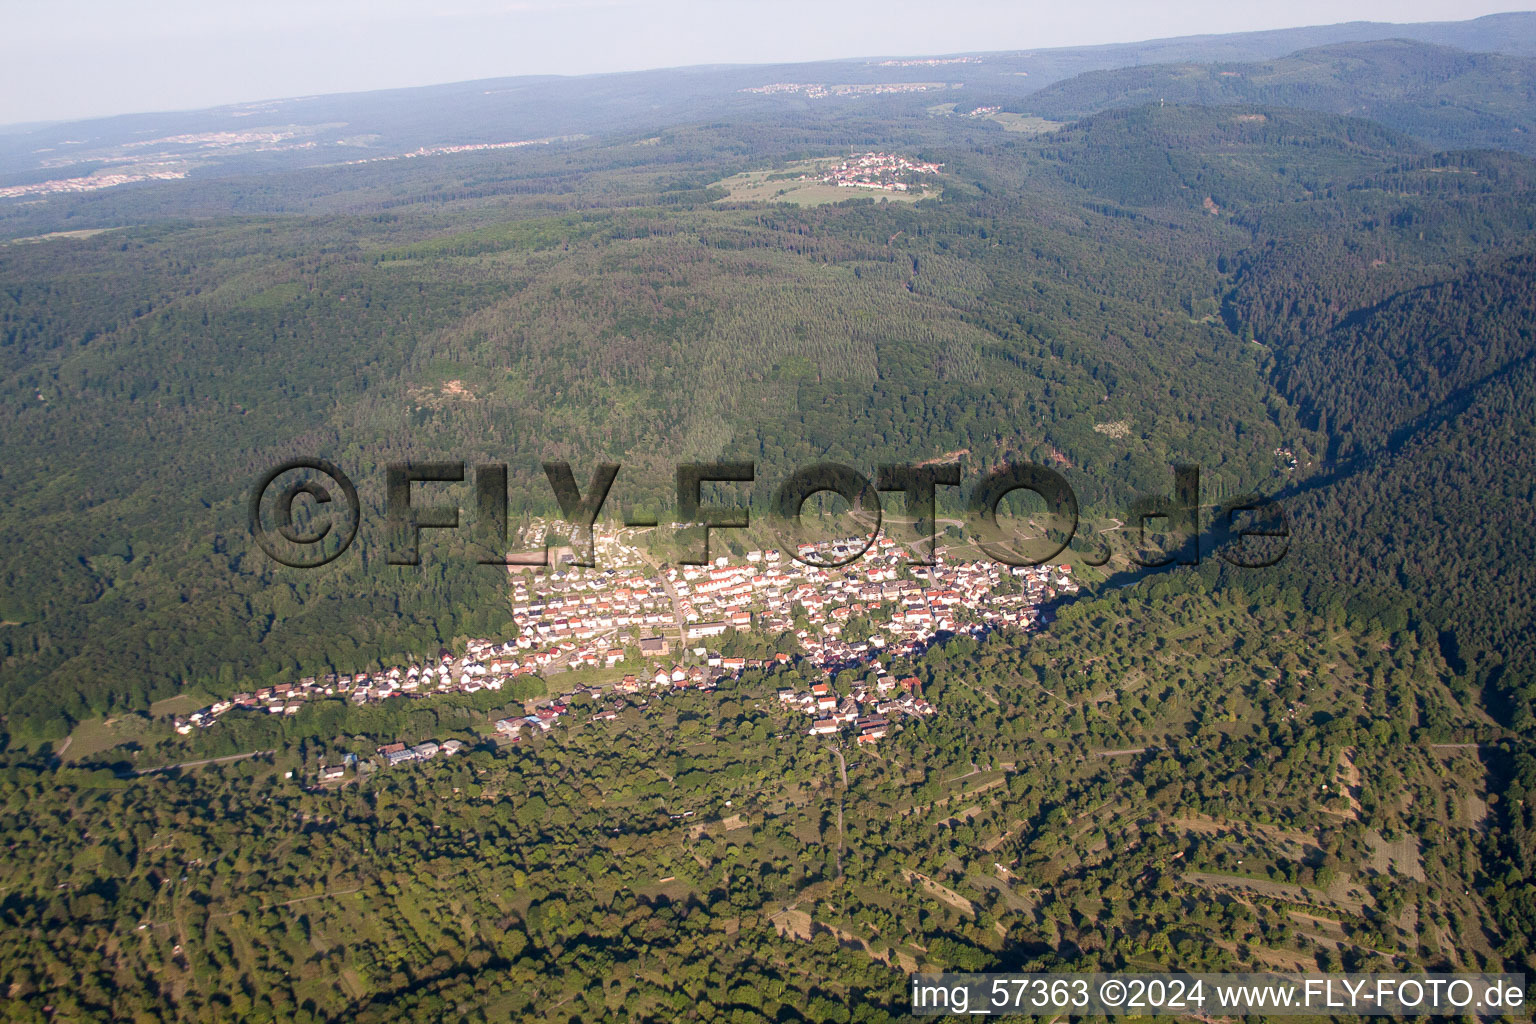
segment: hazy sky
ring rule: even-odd
[[[0,124],[142,111],[196,108],[241,101],[525,74],[577,74],[709,63],[741,63],[1061,46],[1365,20],[1398,21],[1457,20],[1532,6],[1476,0],[1297,0],[1281,5],[1212,0],[1160,4],[1137,0],[881,0],[710,0],[443,0],[437,3],[372,0],[0,0]]]

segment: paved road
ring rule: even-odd
[[[664,575],[660,571],[659,564],[648,549],[638,543],[638,534],[655,528],[649,527],[634,530],[633,540],[643,559],[656,573],[656,579],[660,582],[671,601],[679,651],[683,650],[686,644],[686,620],[681,607],[681,598]]]
[[[669,580],[658,571],[657,578],[661,583],[670,600],[673,612],[674,620],[673,625],[677,632],[678,651],[681,652],[686,647],[686,618],[682,609],[682,599]]]

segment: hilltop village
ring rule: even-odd
[[[824,99],[830,97],[856,97],[924,92],[955,87],[949,83],[939,82],[838,83],[812,83],[776,82],[760,86],[743,88],[739,92],[759,95],[802,96],[808,99]]]
[[[594,699],[599,709],[591,720],[613,719],[623,708],[681,690],[712,691],[721,679],[752,669],[810,666],[808,689],[785,688],[777,694],[782,707],[807,715],[810,735],[851,734],[866,745],[884,737],[897,717],[934,715],[916,676],[896,678],[887,670],[897,659],[913,659],[947,637],[1036,628],[1042,602],[1078,589],[1068,566],[1011,567],[990,561],[949,561],[940,550],[932,566],[909,564],[909,551],[885,536],[870,543],[851,538],[818,547],[802,544],[798,556],[847,565],[813,566],[771,549],[715,558],[708,566],[655,564],[623,533],[598,533],[593,542],[597,564],[624,568],[583,568],[570,565],[570,549],[555,549],[557,568],[511,574],[514,638],[471,640],[461,654],[443,650],[412,663],[379,670],[310,677],[239,693],[176,720],[175,730],[183,735],[211,726],[230,711],[296,715],[307,701],[342,696],[356,703],[502,690],[523,676],[535,676],[566,695],[527,707],[525,715],[498,720],[494,729],[507,743],[549,730],[571,711],[570,695]],[[379,748],[378,756],[389,766],[455,752],[447,746],[429,742],[410,746],[398,742]],[[559,675],[587,670],[581,682],[560,688]],[[862,668],[858,682],[843,684],[838,673]],[[756,657],[730,652],[745,646],[759,647]]]
[[[845,159],[837,166],[817,175],[802,175],[800,180],[816,180],[839,187],[903,192],[921,188],[921,176],[940,174],[944,164],[914,160],[908,157],[880,152],[869,152]]]

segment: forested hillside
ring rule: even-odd
[[[1022,101],[1022,108],[1049,118],[1072,119],[1108,109],[1162,102],[1205,105],[1256,104],[1291,107],[1366,117],[1442,148],[1497,148],[1536,153],[1536,105],[1536,60],[1496,53],[1475,53],[1398,38],[1371,42],[1350,42],[1306,50],[1277,59],[1254,63],[1183,63],[1121,68],[1084,74],[1049,86]]]
[[[551,508],[537,465],[547,457],[628,462],[615,502],[666,512],[675,462],[725,457],[757,460],[762,503],[795,466],[830,456],[864,466],[965,450],[974,466],[1022,457],[1073,467],[1086,507],[1107,513],[1165,482],[1169,461],[1198,460],[1212,495],[1275,485],[1275,447],[1312,444],[1264,380],[1266,355],[1220,323],[1221,255],[1243,236],[1202,210],[1181,179],[1143,197],[1076,178],[1075,167],[1126,176],[1165,141],[1124,129],[954,153],[945,199],[911,208],[865,201],[802,210],[710,203],[711,195],[550,216],[536,200],[471,200],[446,229],[421,212],[155,226],[7,249],[10,416],[8,607],[12,694],[40,687],[39,726],[169,694],[185,681],[262,679],[387,655],[503,623],[482,604],[495,575],[444,556],[426,577],[371,564],[367,553],[382,537],[365,527],[361,552],[318,573],[275,576],[244,535],[244,492],[265,467],[300,451],[330,450],[353,466],[378,524],[383,462],[406,456],[509,460],[526,511]],[[1273,138],[1225,114],[1176,111],[1170,127],[1214,169],[1243,165],[1228,148],[1268,159]],[[1323,119],[1313,125],[1326,159],[1354,169],[1386,165],[1385,136]],[[111,637],[121,682],[102,679],[86,636]],[[1145,217],[1120,206],[1141,199],[1174,202]],[[1134,444],[1094,428],[1127,422]],[[78,451],[59,479],[58,451]],[[204,624],[191,645],[178,639],[194,622]],[[445,606],[435,627],[418,614]],[[60,497],[86,493],[83,509]]]
[[[686,695],[507,752],[482,751],[316,793],[283,782],[364,743],[322,738],[320,707],[290,727],[291,744],[281,756],[138,780],[13,763],[0,783],[4,827],[30,866],[10,887],[1,957],[12,991],[3,1008],[20,1020],[44,998],[76,1019],[422,1020],[593,1019],[895,1020],[905,1017],[905,975],[914,968],[969,970],[1475,970],[1524,957],[1527,944],[1490,939],[1505,891],[1466,890],[1469,866],[1483,856],[1481,765],[1464,744],[1488,732],[1439,682],[1447,670],[1434,644],[1298,609],[1295,592],[1238,598],[1157,587],[1081,606],[1032,646],[959,644],[913,668],[948,712],[878,751],[833,749],[786,723],[770,697],[799,675],[746,676],[729,692]],[[385,725],[353,717],[349,731]]]
[[[0,827],[13,855],[0,886],[0,1018],[19,1020],[891,1020],[905,1013],[904,977],[922,969],[1535,970],[1536,735],[1536,165],[1494,135],[1526,125],[1525,62],[1394,43],[1307,52],[1263,65],[1160,67],[1084,77],[1038,94],[1068,125],[1030,127],[900,95],[817,109],[745,107],[727,123],[613,124],[550,145],[342,167],[274,168],[0,206],[0,717]],[[944,543],[958,554],[968,486],[1000,462],[1032,460],[1064,475],[1082,506],[1075,589],[1052,590],[1043,631],[954,638],[887,667],[935,707],[872,746],[812,735],[776,694],[821,678],[789,633],[736,633],[720,646],[789,659],[743,670],[716,690],[626,702],[568,679],[529,677],[516,693],[356,706],[342,695],[176,734],[172,717],[202,703],[294,679],[407,664],[517,631],[507,570],[478,564],[467,531],[424,535],[422,566],[385,565],[385,464],[403,459],[509,463],[513,528],[559,511],[541,462],[622,463],[606,512],[672,518],[679,462],[752,460],[755,515],[794,468],[959,460],[966,487],[939,491]],[[1205,563],[1153,573],[1131,562],[1137,498],[1171,493],[1173,464],[1198,464],[1207,529],[1226,498],[1275,496],[1291,524],[1287,557],[1262,570]],[[264,470],[297,454],[334,459],[358,482],[363,522],[354,548],[317,571],[278,566],[249,536],[246,499]],[[921,196],[825,185],[824,202],[790,194],[808,163],[876,151],[938,166]],[[542,694],[572,701],[562,724],[511,743],[490,724]],[[456,739],[456,758],[362,771],[386,744]],[[721,184],[748,171],[784,193],[744,202]],[[475,516],[469,482],[431,492]],[[852,667],[828,678],[839,694],[875,681]]]

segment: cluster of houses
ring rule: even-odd
[[[626,661],[626,645],[633,646],[637,638],[676,629],[676,616],[665,586],[645,569],[643,554],[620,534],[597,529],[591,538],[596,564],[631,568],[586,569],[567,565],[574,559],[569,548],[557,549],[555,562],[566,567],[525,576],[520,570],[512,574],[513,617],[519,628],[518,643],[528,670],[545,674],[579,668],[613,668]],[[524,536],[543,536],[546,530],[564,534],[570,526],[558,520],[535,519],[524,531]],[[666,653],[647,651],[642,639],[642,654]]]
[[[947,88],[947,83],[937,82],[847,83],[805,83],[777,82],[760,86],[744,88],[739,92],[763,95],[801,95],[808,99],[822,99],[833,96],[854,96],[883,95],[922,92]]]
[[[732,630],[761,630],[776,636],[791,630],[807,660],[830,672],[873,661],[878,655],[909,657],[922,654],[940,635],[966,633],[978,636],[1002,628],[1027,629],[1037,625],[1040,605],[1060,593],[1077,591],[1069,565],[1013,567],[990,561],[949,562],[939,553],[933,566],[907,566],[907,550],[884,536],[860,552],[867,540],[850,538],[816,549],[819,561],[834,562],[858,556],[844,566],[822,567],[783,557],[776,551],[749,551],[740,565],[719,557],[712,566],[666,567],[662,573],[676,596],[685,636],[691,640],[705,640]],[[849,627],[854,624],[868,625],[870,632],[855,634]],[[813,546],[803,544],[799,556],[808,557]],[[733,671],[744,666],[721,665]]]
[[[404,763],[429,760],[439,755],[452,756],[460,752],[464,746],[461,740],[451,739],[441,744],[429,740],[412,746],[401,742],[397,742],[380,746],[376,751],[383,759],[386,764],[391,767]],[[322,781],[325,781],[326,769],[322,768]]]
[[[536,709],[533,713],[523,717],[501,719],[493,724],[499,735],[510,737],[514,742],[520,740],[523,729],[538,729],[544,732],[549,731],[562,715],[569,711],[569,706],[561,702],[557,701]]]
[[[225,713],[239,709],[274,714],[297,714],[308,700],[343,696],[360,705],[405,695],[420,696],[449,693],[473,693],[485,690],[500,690],[507,680],[538,670],[522,654],[521,638],[503,643],[481,639],[471,641],[463,658],[456,658],[448,650],[440,650],[436,660],[372,672],[313,676],[237,694],[175,719],[174,730],[183,735],[212,725]]]
[[[942,171],[943,164],[913,160],[903,156],[878,152],[869,152],[861,155],[850,157],[819,176],[822,182],[842,187],[904,192],[921,186],[919,175],[937,175]]]
[[[430,760],[440,755],[450,757],[462,751],[466,746],[461,740],[449,739],[440,744],[430,740],[413,745],[402,742],[395,742],[383,745],[375,750],[384,765],[391,767],[406,763]],[[318,780],[321,784],[338,782],[345,778],[348,768],[358,768],[359,760],[355,754],[348,753],[340,764],[321,765],[318,769]]]
[[[570,569],[514,581],[513,612],[527,664],[539,670],[591,667],[612,668],[626,660],[623,643],[638,634],[651,634],[675,628],[676,619],[670,597],[659,580],[630,571]]]
[[[512,577],[512,610],[519,634],[511,640],[472,639],[461,657],[444,650],[421,663],[375,671],[307,677],[234,695],[175,720],[175,729],[185,735],[236,709],[272,714],[296,714],[308,700],[343,696],[359,704],[396,697],[496,691],[518,676],[584,667],[615,669],[637,651],[643,667],[605,686],[616,698],[685,689],[711,690],[723,677],[807,660],[829,678],[845,669],[870,665],[876,679],[839,699],[823,681],[805,695],[784,691],[782,701],[815,717],[812,734],[829,734],[850,726],[864,744],[883,737],[891,715],[932,715],[915,678],[894,679],[880,666],[894,658],[915,658],[946,636],[1036,627],[1042,602],[1078,589],[1068,565],[1013,567],[990,561],[948,561],[940,551],[931,566],[909,565],[907,549],[888,538],[848,538],[820,546],[802,545],[792,559],[775,550],[749,550],[741,561],[722,556],[707,566],[611,569],[567,568]],[[721,656],[709,643],[732,630],[791,636],[800,650],[759,658]],[[516,739],[529,730],[547,731],[569,708],[556,700],[523,717],[497,721],[497,732]],[[382,747],[378,754],[391,765],[454,752],[431,743]],[[641,561],[639,551],[601,532],[594,541],[599,557]]]
[[[960,64],[977,64],[982,63],[982,58],[978,56],[963,56],[965,57],[943,58],[889,59],[878,62],[878,66],[887,67],[927,67]]]
[[[50,180],[26,184],[0,187],[0,199],[39,195],[88,192],[130,183],[153,180],[173,180],[186,177],[187,171],[183,169],[163,167],[141,173],[101,173],[80,177]]]
[[[873,665],[876,675],[874,683],[856,682],[847,695],[837,695],[829,681],[813,683],[807,693],[789,689],[779,691],[778,698],[783,705],[814,717],[809,735],[830,735],[839,733],[848,725],[860,744],[873,744],[887,734],[892,715],[925,716],[935,714],[935,708],[923,698],[920,680],[915,675],[897,679],[889,674],[877,662]]]

